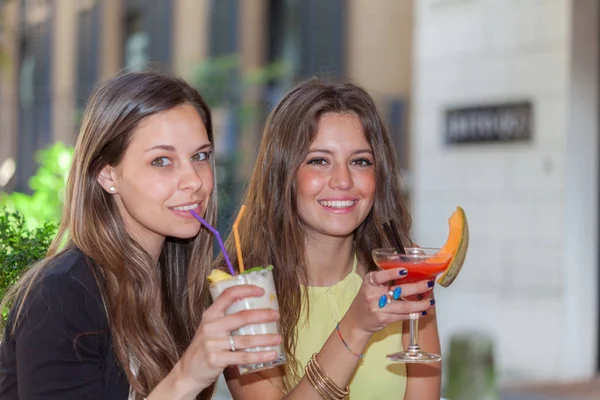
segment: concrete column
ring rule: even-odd
[[[249,1],[240,1],[239,5],[240,7],[239,20],[240,27],[239,36],[240,50],[242,61],[242,67],[246,70],[262,66],[265,62],[268,30],[268,2],[265,0],[253,0]]]
[[[124,22],[124,6],[122,0],[103,0],[101,13],[100,32],[100,80],[106,80],[122,69],[123,65],[123,58]]]
[[[17,154],[18,113],[18,67],[19,63],[18,28],[20,19],[18,2],[7,2],[4,6],[4,25],[2,33],[0,37],[2,49],[6,58],[4,63],[0,65],[0,191],[10,190],[11,186],[7,181],[9,177],[10,168],[6,168],[2,169],[3,164],[8,160],[13,159],[13,164]]]
[[[75,117],[74,113],[75,107],[76,63],[77,33],[77,17],[79,8],[77,0],[63,0],[55,3],[54,9],[53,38],[52,77],[52,102],[53,106],[52,129],[54,140],[63,142],[68,145],[72,144],[74,135],[75,123]]]
[[[265,66],[267,53],[268,33],[268,2],[264,0],[239,1],[240,6],[239,21],[240,27],[238,40],[240,44],[239,48],[241,61],[242,72],[247,73],[253,69]],[[245,181],[249,176],[253,168],[256,157],[257,146],[260,136],[260,126],[254,123],[250,123],[243,127],[238,146],[243,150],[238,153],[244,155],[239,161],[238,173],[240,181]],[[244,93],[244,101],[251,102],[260,101],[261,88],[257,87]]]
[[[348,54],[347,65],[349,77],[363,86],[375,96],[390,95],[408,97],[410,93],[412,37],[412,1],[406,0],[377,0],[377,7],[368,1],[358,0],[348,0],[348,38],[347,44]]]
[[[400,127],[391,126],[396,146],[403,167],[407,168],[412,163],[412,154],[407,150],[410,146],[410,135],[398,135],[396,129],[400,128],[402,133],[408,132],[410,126],[409,101],[411,97],[412,59],[413,2],[409,0],[377,0],[377,6],[373,6],[372,2],[357,0],[348,0],[348,11],[347,65],[349,77],[367,89],[378,105],[381,114],[386,121],[390,115],[389,100],[404,99],[404,111],[399,122]]]
[[[598,270],[598,239],[599,235],[598,216],[598,178],[599,172],[598,153],[599,147],[598,102],[598,60],[599,8],[597,0],[571,0],[570,75],[569,114],[566,136],[565,209],[565,238],[563,245],[566,253],[563,271],[565,289],[563,321],[566,333],[562,340],[566,349],[576,351],[563,351],[561,363],[565,378],[579,379],[593,377],[597,371],[599,303]]]
[[[210,12],[210,2],[207,0],[200,1],[196,0],[174,0],[173,47],[173,65],[174,73],[188,79],[192,76],[194,68],[208,55],[209,44]]]

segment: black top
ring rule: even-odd
[[[92,263],[79,249],[69,249],[45,270],[39,280],[33,287],[24,305],[24,314],[13,337],[8,332],[14,318],[11,312],[0,347],[0,400],[83,400],[127,400],[129,392],[129,386],[124,371],[117,361],[113,351],[107,318],[98,286],[92,271]]]

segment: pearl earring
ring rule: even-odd
[[[113,186],[112,186],[108,189],[112,192],[116,191],[115,190],[115,187]]]

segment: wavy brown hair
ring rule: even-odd
[[[296,374],[298,363],[294,356],[297,339],[296,328],[300,315],[302,302],[309,300],[301,293],[301,285],[307,283],[307,274],[305,252],[305,239],[296,201],[296,175],[317,133],[321,116],[326,113],[351,113],[357,115],[361,122],[367,140],[373,151],[375,162],[376,188],[373,208],[364,221],[354,232],[355,248],[359,261],[370,270],[378,269],[371,257],[371,249],[389,246],[383,227],[383,222],[393,219],[399,227],[403,242],[410,243],[409,236],[411,220],[405,198],[398,160],[392,140],[377,111],[374,101],[366,91],[353,83],[329,84],[317,79],[310,79],[299,84],[283,97],[268,117],[264,130],[257,160],[243,202],[248,207],[240,227],[241,244],[245,265],[252,266],[273,264],[277,290],[279,294],[280,322],[288,364],[285,369],[284,384],[289,391],[300,377]],[[227,238],[227,247],[236,262],[233,236]]]
[[[12,334],[23,315],[22,310],[24,300],[40,275],[62,253],[59,249],[66,243],[66,249],[76,246],[93,261],[96,279],[104,300],[114,351],[138,399],[145,396],[169,373],[191,341],[209,299],[206,278],[209,272],[212,250],[212,235],[204,229],[193,239],[166,238],[157,266],[146,251],[127,234],[123,219],[112,196],[104,191],[96,179],[106,165],[117,166],[121,162],[136,128],[149,116],[188,104],[194,106],[206,127],[209,140],[214,143],[210,110],[200,94],[181,79],[152,72],[123,73],[98,87],[87,105],[75,149],[75,153],[66,188],[64,212],[58,233],[49,250],[45,260],[31,268],[3,300],[3,304],[15,304]],[[204,217],[212,224],[216,218],[216,191],[213,192]],[[209,400],[213,390],[211,386],[197,397]],[[130,369],[131,364],[140,366],[137,375]]]

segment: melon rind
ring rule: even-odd
[[[444,287],[448,287],[457,277],[465,261],[469,242],[469,233],[468,224],[465,212],[461,207],[457,206],[457,210],[461,215],[463,222],[463,232],[461,241],[447,268],[443,274],[438,278],[437,282]]]

